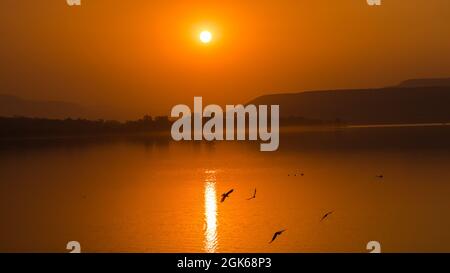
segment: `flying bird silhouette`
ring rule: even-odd
[[[320,221],[322,221],[328,217],[328,216],[334,212],[335,211],[331,211],[329,212],[328,212],[322,217]]]
[[[223,193],[222,195],[221,202],[224,202],[226,198],[228,198],[230,194],[235,190],[233,189],[229,190],[227,193]]]
[[[271,243],[280,235],[285,231],[287,230],[285,229],[275,232],[273,236],[271,242],[270,240],[269,244]]]
[[[245,199],[247,200],[251,200],[255,198],[256,198],[256,187],[254,190],[253,196],[249,198]]]
[[[376,179],[377,178],[381,179],[385,177],[382,175],[376,175]]]

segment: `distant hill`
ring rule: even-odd
[[[412,79],[401,82],[397,87],[450,87],[450,78],[436,78],[432,79]]]
[[[77,104],[73,103],[58,101],[42,101],[30,100],[10,95],[4,95],[0,94],[0,116],[9,117],[16,116],[50,118],[74,118],[85,117],[87,114],[87,109]]]
[[[375,89],[334,90],[322,91],[310,91],[298,93],[265,95],[252,100],[248,104],[280,104],[280,116],[285,117],[292,116],[323,120],[340,120],[352,124],[412,123],[450,122],[450,79],[432,79],[430,80],[409,80],[395,87]],[[434,86],[438,84],[443,86]]]

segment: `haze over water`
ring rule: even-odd
[[[178,143],[166,140],[148,138],[112,139],[108,141],[92,139],[78,139],[3,141],[0,146],[0,212],[2,219],[0,226],[0,251],[67,252],[65,248],[68,241],[80,241],[83,252],[365,252],[368,241],[380,241],[383,252],[450,252],[450,221],[447,216],[450,209],[450,143],[450,126],[418,127],[356,128],[321,130],[309,130],[282,134],[278,152],[259,152],[259,143],[237,142],[198,143],[188,142]],[[274,232],[281,229],[288,229],[272,243],[268,244]],[[224,202],[220,203],[220,194],[235,189]],[[321,218],[327,211],[335,211],[321,223]],[[255,199],[247,201],[253,194],[255,187],[258,191]],[[375,177],[382,174],[383,180]]]

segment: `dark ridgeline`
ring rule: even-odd
[[[262,96],[248,103],[258,105],[280,105],[280,127],[297,126],[344,126],[350,124],[440,123],[450,122],[450,79],[417,79],[404,81],[399,86],[376,89],[316,91],[287,94],[277,94]],[[49,110],[48,118],[53,115],[78,116],[83,116],[69,111],[84,111],[74,104],[57,102],[39,102],[23,100],[12,96],[6,96],[0,95],[0,106],[5,107],[0,113],[0,126],[0,137],[7,138],[58,136],[103,135],[155,133],[169,133],[173,121],[166,116],[156,117],[145,116],[140,120],[122,122],[111,120],[102,120],[42,118],[14,117],[7,113],[30,113],[30,116],[37,115],[37,111]],[[66,106],[70,113],[62,113]],[[204,117],[203,124],[209,119]],[[191,116],[191,126],[193,121]]]
[[[401,82],[398,86],[401,87],[439,87],[437,86],[444,87],[450,87],[450,78],[431,78],[427,79],[412,79]]]
[[[397,86],[375,89],[313,91],[297,93],[265,95],[252,100],[248,104],[280,104],[280,116],[285,117],[305,117],[309,119],[328,120],[343,120],[349,124],[430,123],[450,122],[450,79],[418,79],[406,81]]]

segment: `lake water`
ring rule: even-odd
[[[284,133],[280,138],[280,149],[276,152],[259,152],[259,143],[233,142],[199,143],[188,142],[180,143],[166,140],[141,137],[125,139],[77,139],[2,141],[0,145],[0,252],[66,252],[67,241],[80,241],[82,252],[368,252],[365,245],[370,241],[379,241],[383,252],[450,252],[450,126],[417,126],[413,127],[368,127],[320,130],[301,130]],[[272,233],[282,229],[288,229],[271,244]],[[220,194],[235,189],[224,202],[220,203]],[[325,220],[321,221],[323,214],[333,211]],[[252,196],[256,187],[256,199],[245,200]]]

